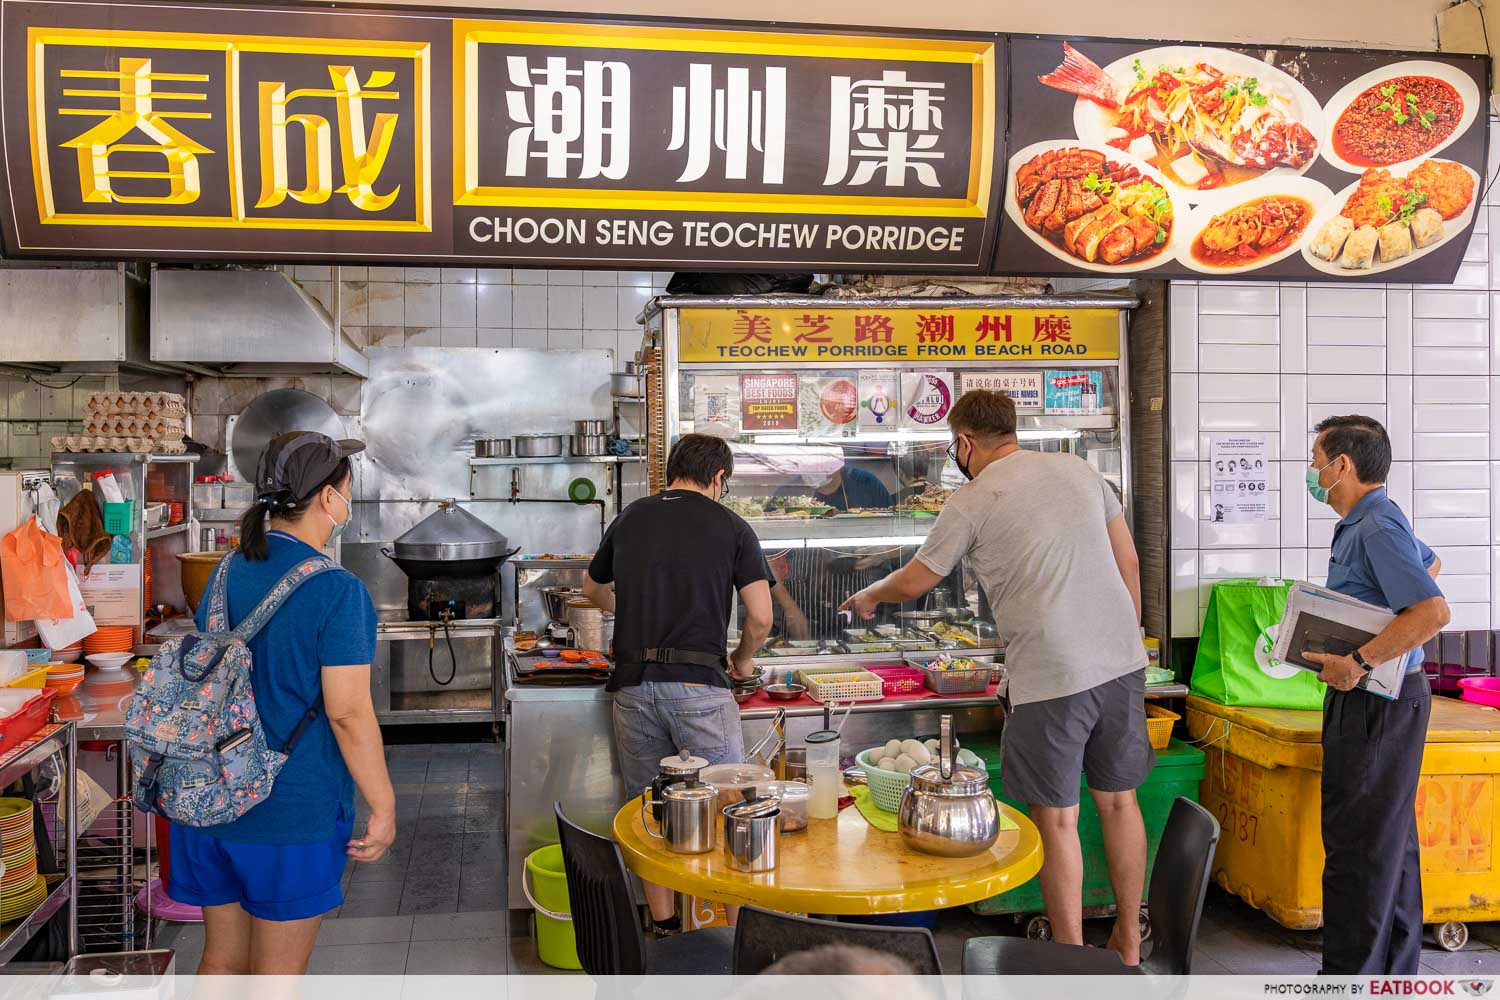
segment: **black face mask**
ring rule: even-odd
[[[958,457],[957,449],[961,438],[956,438],[947,450],[948,456],[955,464],[967,480],[972,481],[974,477],[966,462]],[[971,443],[971,457],[972,455],[972,441]]]

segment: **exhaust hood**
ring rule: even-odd
[[[88,375],[113,375],[124,369],[164,371],[164,366],[150,363],[147,321],[147,292],[143,269],[133,264],[28,264],[7,261],[0,274],[0,369],[28,374],[65,372]]]
[[[345,336],[337,320],[317,301],[278,270],[222,268],[202,269],[153,266],[151,270],[151,359],[156,362],[208,374],[246,377],[327,374],[368,376],[367,356]],[[338,282],[335,269],[333,312],[338,313]]]

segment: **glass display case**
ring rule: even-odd
[[[1109,296],[1014,298],[718,298],[676,296],[657,299],[646,310],[647,340],[658,366],[649,382],[659,419],[649,442],[653,491],[664,488],[665,458],[674,440],[693,431],[728,439],[736,457],[727,504],[752,525],[782,586],[775,588],[775,629],[765,651],[768,661],[818,655],[889,657],[945,649],[993,650],[997,631],[983,594],[964,565],[922,600],[901,607],[884,606],[873,623],[848,622],[837,610],[847,597],[912,558],[952,492],[965,482],[951,455],[947,415],[961,394],[977,387],[1006,392],[1017,403],[1019,444],[1028,449],[1074,453],[1092,464],[1130,506],[1124,316],[1133,300]]]

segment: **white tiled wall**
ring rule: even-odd
[[[617,357],[630,359],[640,345],[641,329],[635,321],[648,298],[663,293],[670,272],[391,267],[345,267],[341,269],[343,326],[356,343],[371,346],[529,347],[565,350],[585,348],[617,350]],[[324,265],[286,265],[284,269],[310,294],[328,307],[331,300],[332,269]]]
[[[1388,484],[1392,495],[1445,564],[1441,583],[1453,610],[1452,630],[1500,628],[1500,240],[1492,252],[1489,232],[1500,232],[1500,206],[1481,208],[1477,230],[1457,282],[1452,286],[1174,283],[1171,290],[1171,398],[1173,635],[1198,635],[1213,580],[1269,574],[1323,581],[1336,514],[1308,497],[1303,481],[1314,424],[1331,414],[1364,413],[1383,420],[1391,436],[1395,461]],[[1236,431],[1265,432],[1282,474],[1272,481],[1271,519],[1264,524],[1217,525],[1207,522],[1209,434]]]

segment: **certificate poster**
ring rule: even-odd
[[[1258,523],[1268,520],[1270,467],[1266,434],[1210,435],[1210,503],[1206,518],[1213,523]]]
[[[740,375],[741,411],[741,423],[743,431],[796,431],[798,427],[798,406],[799,380],[797,374],[759,373]]]
[[[693,389],[694,432],[730,439],[738,436],[741,412],[739,376],[696,376]]]
[[[901,411],[901,425],[909,429],[932,429],[944,427],[949,413],[956,399],[954,375],[950,372],[924,372],[920,373],[902,373],[900,377],[902,406]]]
[[[89,573],[79,577],[80,593],[90,614],[98,625],[133,626],[141,624],[142,601],[142,567],[138,564],[113,564],[104,563],[95,565]]]
[[[999,392],[1011,398],[1017,410],[1042,410],[1044,403],[1043,388],[1044,380],[1041,372],[966,372],[961,375],[960,383],[962,391],[985,390]]]
[[[1046,371],[1045,375],[1044,406],[1046,414],[1061,415],[1091,415],[1101,413],[1102,383],[1102,373],[1098,371]]]
[[[859,406],[858,425],[861,430],[876,430],[891,429],[897,426],[900,407],[900,388],[898,374],[892,371],[876,370],[859,371],[858,380]]]

